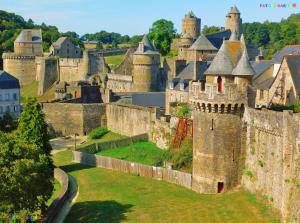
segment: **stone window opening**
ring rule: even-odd
[[[213,132],[214,128],[214,119],[212,119],[211,122],[211,129]]]
[[[205,91],[205,82],[203,81],[201,81],[201,91]]]
[[[217,189],[218,189],[218,193],[223,193],[224,191],[224,183],[222,182],[218,182]]]
[[[262,90],[260,90],[260,99],[261,101],[264,97],[264,91]]]
[[[219,75],[217,81],[218,87],[218,91],[221,95],[222,93],[222,79]]]

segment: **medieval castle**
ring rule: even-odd
[[[176,107],[183,104],[189,106],[192,111],[193,129],[193,160],[192,189],[200,193],[214,194],[232,190],[241,186],[252,192],[259,193],[267,197],[271,205],[280,212],[285,221],[296,223],[300,221],[300,174],[300,115],[289,111],[279,112],[268,110],[271,104],[289,104],[300,98],[300,46],[287,46],[267,62],[255,46],[246,44],[243,34],[241,14],[235,5],[226,15],[225,26],[220,32],[201,36],[201,19],[196,17],[193,12],[189,12],[182,21],[182,32],[181,37],[172,41],[172,50],[178,50],[178,56],[163,60],[154,46],[145,35],[138,48],[128,50],[122,63],[114,71],[108,68],[103,57],[94,50],[85,50],[82,57],[80,50],[66,38],[60,39],[51,47],[50,53],[44,53],[42,47],[42,35],[40,30],[23,30],[14,43],[14,53],[3,53],[4,69],[19,79],[22,85],[39,80],[39,94],[42,94],[56,83],[87,81],[91,85],[99,85],[104,103],[92,104],[63,102],[57,103],[47,103],[43,105],[51,131],[63,134],[86,134],[96,126],[106,126],[113,131],[128,136],[147,133],[150,140],[162,147],[167,148],[170,143],[169,137],[177,119],[175,115]],[[141,91],[144,95],[143,100],[150,100],[155,92],[164,92],[164,106],[144,107],[128,104],[108,103],[114,101],[112,94],[130,95]]]

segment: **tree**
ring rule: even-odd
[[[0,130],[7,133],[10,132],[11,132],[16,129],[17,129],[17,119],[8,111],[6,111],[3,116],[4,117],[0,118]]]
[[[51,146],[49,142],[49,135],[47,131],[47,125],[45,121],[44,116],[45,116],[42,110],[41,106],[35,98],[28,98],[27,104],[25,105],[22,113],[19,119],[19,125],[17,130],[17,134],[19,138],[24,139],[26,142],[37,145],[38,147],[42,149],[48,154],[50,154],[51,148]]]
[[[202,30],[202,34],[205,35],[218,32],[220,31],[220,27],[214,26],[209,26],[205,25]]]
[[[0,213],[21,213],[32,214],[38,211],[45,213],[46,207],[46,203],[52,195],[53,187],[53,164],[50,155],[38,146],[27,142],[10,135],[4,133],[0,131],[0,201]]]
[[[166,55],[170,50],[171,42],[175,35],[176,31],[174,28],[174,25],[172,21],[169,21],[164,19],[160,19],[160,20],[155,21],[149,31],[149,32],[148,36],[150,40],[154,42],[155,46],[157,47],[159,51],[162,55]]]

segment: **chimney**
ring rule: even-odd
[[[141,42],[139,44],[139,50],[140,52],[144,52],[144,44],[145,43]]]
[[[264,59],[264,57],[263,53],[262,48],[260,48],[260,52],[259,52],[258,56],[255,57],[255,61],[258,62]]]

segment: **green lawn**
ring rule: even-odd
[[[77,182],[79,187],[79,195],[75,203],[65,221],[67,223],[100,223],[139,222],[147,223],[149,222],[178,223],[199,223],[254,223],[258,222],[263,223],[277,222],[273,214],[263,205],[256,201],[255,196],[243,191],[222,194],[220,195],[202,195],[176,185],[165,182],[119,172],[93,167],[71,162],[71,151],[62,151],[54,155],[55,164],[59,166],[73,176]]]
[[[113,69],[117,67],[119,65],[120,65],[123,60],[125,56],[125,54],[122,54],[120,55],[109,56],[105,57],[105,59],[106,63]]]
[[[140,163],[148,165],[156,165],[157,162],[159,158],[163,155],[164,151],[156,146],[154,143],[150,142],[138,142],[127,146],[119,147],[117,148],[104,150],[97,153],[97,155],[99,155],[106,156],[129,161]]]
[[[113,132],[109,132],[103,136],[99,139],[92,139],[88,138],[86,143],[79,145],[78,148],[81,148],[88,145],[95,143],[105,142],[115,140],[127,138],[127,137]]]
[[[59,194],[60,190],[61,190],[61,186],[59,182],[56,180],[54,182],[54,190],[52,195],[50,199],[48,200],[47,205],[50,206],[51,204]]]

